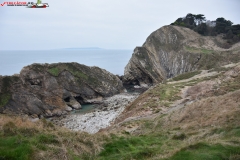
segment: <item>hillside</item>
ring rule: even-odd
[[[192,72],[180,75],[172,79],[163,84],[158,84],[152,87],[142,94],[126,108],[123,114],[116,120],[114,125],[93,135],[80,132],[75,132],[55,126],[50,122],[43,120],[35,123],[29,122],[27,118],[14,118],[1,115],[0,128],[0,156],[6,159],[20,157],[24,159],[105,159],[117,160],[122,159],[156,159],[189,160],[194,159],[198,160],[207,159],[213,160],[218,159],[226,159],[235,160],[240,159],[240,117],[238,116],[240,113],[240,63],[215,68],[208,70],[201,70],[197,72]]]
[[[231,63],[237,63],[240,59],[240,43],[236,43],[230,49],[225,49],[220,46],[227,40],[223,40],[220,35],[214,37],[210,36],[203,36],[199,34],[188,28],[177,26],[173,26],[171,25],[162,27],[151,34],[143,45],[142,47],[136,47],[132,56],[129,62],[125,68],[124,75],[124,83],[129,84],[135,84],[144,86],[147,84],[149,85],[158,83],[170,78],[174,77],[180,74],[201,69],[209,69]]]
[[[129,141],[127,148],[117,146],[134,157],[134,151],[144,154],[144,146],[147,151],[144,159],[204,159],[240,159],[240,131],[239,115],[240,113],[240,63],[207,70],[203,70],[196,72],[192,72],[180,75],[172,79],[170,79],[164,84],[157,84],[141,95],[131,104],[127,108],[123,114],[117,119],[115,126],[108,130],[116,134],[120,132],[127,135],[124,139]],[[116,152],[111,156],[123,156],[122,152]],[[140,142],[132,142],[130,141],[138,138]],[[122,142],[121,138],[117,141]],[[134,150],[130,149],[133,145]]]

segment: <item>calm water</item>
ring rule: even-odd
[[[71,114],[83,114],[88,113],[94,110],[97,106],[92,104],[85,104],[80,106],[82,106],[82,108],[78,110],[75,110],[71,111]]]
[[[33,63],[47,63],[70,62],[75,62],[89,66],[97,66],[106,70],[114,74],[123,75],[124,71],[124,68],[128,62],[131,57],[133,50],[48,50],[36,51],[38,50],[32,51],[0,51],[0,75],[12,75],[16,73],[20,73],[21,69],[25,66],[29,65]]]

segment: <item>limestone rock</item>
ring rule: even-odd
[[[75,98],[71,97],[69,101],[70,102],[66,102],[67,104],[69,106],[73,108],[74,109],[81,109],[81,105]],[[66,99],[64,100],[66,101]]]
[[[202,36],[192,30],[184,27],[174,26],[164,26],[154,32],[149,36],[144,44],[140,47],[136,47],[132,56],[129,62],[126,66],[124,72],[123,82],[126,84],[137,85],[146,84],[150,85],[156,83],[163,82],[165,79],[170,78],[183,73],[192,71],[200,69],[208,69],[231,63],[237,63],[240,59],[240,43],[236,44],[229,49],[224,49],[220,47],[222,42],[219,39],[219,37]]]
[[[67,106],[65,110],[69,112],[72,111],[72,108]]]
[[[123,92],[124,89],[121,80],[116,76],[103,69],[96,67],[90,67],[76,63],[57,63],[55,64],[34,64],[24,67],[21,71],[20,75],[6,76],[0,76],[0,112],[5,113],[25,114],[32,115],[34,114],[38,116],[43,115],[48,117],[50,116],[66,114],[66,106],[76,109],[81,108],[81,103],[97,102],[101,101],[103,97],[108,97]],[[67,108],[68,112],[71,108]]]

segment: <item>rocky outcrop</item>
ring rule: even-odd
[[[58,63],[56,64],[35,64],[24,67],[21,71],[20,75],[8,76],[0,77],[0,112],[5,113],[27,114],[41,116],[50,116],[66,114],[66,111],[71,111],[71,109],[77,109],[81,108],[81,104],[88,103],[100,103],[103,97],[108,97],[119,93],[123,91],[122,81],[116,76],[103,69],[96,67],[90,67],[75,63]]]
[[[142,47],[136,47],[132,56],[129,62],[125,68],[123,81],[127,84],[135,84],[140,85],[151,84],[161,82],[166,79],[170,78],[183,73],[199,69],[208,69],[219,66],[227,64],[232,62],[235,63],[240,60],[240,43],[236,44],[229,49],[225,49],[221,48],[221,44],[226,42],[220,38],[221,35],[214,37],[202,36],[195,32],[189,29],[184,27],[174,26],[164,26],[151,34],[143,45]]]

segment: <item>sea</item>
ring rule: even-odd
[[[97,49],[63,49],[61,50],[0,50],[0,75],[8,75],[19,74],[23,67],[35,63],[48,63],[71,62],[75,62],[89,66],[97,66],[106,70],[116,75],[124,75],[124,68],[127,64],[130,59],[133,52],[132,50],[119,50]]]

